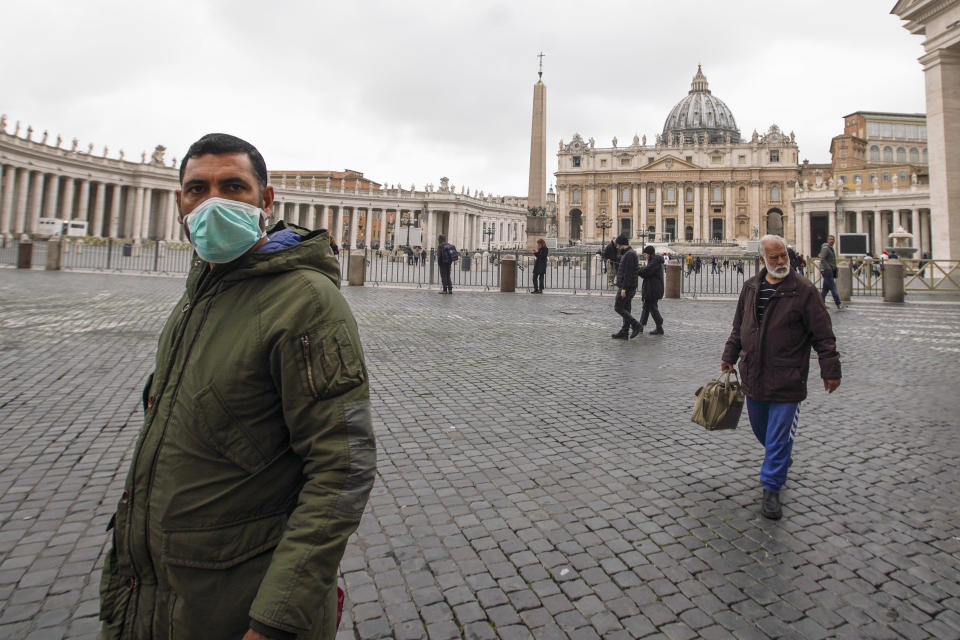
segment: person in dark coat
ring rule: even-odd
[[[611,243],[603,250],[602,257],[606,264],[607,272],[608,286],[614,286],[615,282],[615,275],[617,274],[622,253],[618,248],[615,240],[611,240]]]
[[[631,302],[636,293],[638,282],[638,259],[635,251],[630,248],[628,238],[622,233],[615,240],[616,248],[622,252],[616,277],[615,284],[617,288],[614,309],[623,319],[622,327],[618,333],[612,334],[611,338],[620,339],[626,339],[635,337],[643,331],[643,326],[631,314]]]
[[[841,368],[831,321],[822,297],[811,282],[790,268],[786,243],[781,236],[767,235],[760,239],[765,268],[744,283],[735,313],[732,329],[722,354],[721,369],[725,372],[732,371],[739,359],[740,378],[752,429],[766,451],[760,474],[763,490],[761,513],[767,519],[781,518],[780,488],[786,480],[797,430],[800,404],[806,397],[811,347],[817,351],[824,390],[830,394],[841,384]]]
[[[453,294],[451,272],[452,263],[458,259],[458,253],[454,245],[447,242],[445,235],[438,235],[437,263],[440,274],[442,287],[441,294]]]
[[[642,309],[640,320],[640,332],[651,315],[656,325],[655,329],[650,332],[651,335],[663,335],[663,319],[658,309],[658,301],[664,296],[664,268],[663,259],[655,253],[654,247],[648,245],[643,249],[643,253],[647,260],[647,264],[639,269],[638,274],[643,280],[641,291]]]
[[[534,250],[535,260],[533,270],[533,278],[534,290],[530,293],[539,294],[543,293],[547,263],[548,249],[546,245],[545,240],[541,238],[537,240],[537,249]]]

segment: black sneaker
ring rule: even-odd
[[[644,327],[643,325],[637,324],[632,330],[629,337],[632,339],[638,335],[643,333]]]
[[[651,335],[664,335],[664,331],[663,331],[662,327],[658,327],[648,333]]]
[[[761,513],[763,517],[774,520],[779,520],[782,516],[781,506],[778,492],[775,492],[764,489],[763,494]]]

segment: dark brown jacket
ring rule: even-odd
[[[761,325],[757,323],[756,304],[760,280],[766,276],[766,268],[745,282],[738,303],[731,333],[726,343],[722,360],[734,364],[740,359],[740,375],[745,395],[756,401],[795,402],[806,399],[811,346],[817,350],[822,379],[841,379],[841,368],[830,318],[820,294],[809,280],[791,271],[767,305]]]

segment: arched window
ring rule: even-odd
[[[742,201],[741,202],[746,200],[746,191],[745,187],[741,186],[738,191],[738,201]]]
[[[770,200],[774,202],[780,202],[780,188],[775,185],[770,188]]]
[[[896,151],[896,160],[899,162],[905,162],[907,158],[906,151],[904,147],[898,147]]]
[[[685,227],[685,240],[688,241],[692,241],[693,239],[693,227],[689,225]]]
[[[601,189],[600,194],[600,202],[602,203],[606,203],[607,201],[607,192],[605,189]]]
[[[578,188],[574,188],[572,191],[572,204],[581,204],[581,190]]]
[[[690,187],[685,190],[685,202],[689,202],[688,203],[693,201],[693,191]]]
[[[910,162],[919,162],[920,158],[919,150],[915,147],[912,147],[909,151],[909,156]]]
[[[880,161],[880,148],[876,145],[872,145],[870,149],[870,161],[874,161],[876,162]]]
[[[892,162],[894,159],[893,152],[893,148],[890,146],[885,146],[883,150],[883,161],[888,162]]]

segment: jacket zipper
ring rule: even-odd
[[[306,334],[301,337],[301,342],[307,376],[308,385],[313,395],[317,397],[317,392],[312,371],[312,365],[311,350],[309,338]]]

